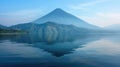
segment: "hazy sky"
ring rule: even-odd
[[[23,23],[32,21],[48,13],[56,8],[60,8],[80,18],[92,24],[103,27],[106,26],[113,24],[116,24],[120,23],[120,0],[0,0],[0,24],[7,25],[7,26]]]

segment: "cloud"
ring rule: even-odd
[[[101,27],[108,26],[114,24],[120,24],[120,12],[118,12],[119,11],[117,7],[116,7],[115,8],[114,10],[109,10],[115,7],[114,6],[116,5],[112,4],[114,1],[110,0],[92,0],[91,2],[87,2],[75,4],[70,5],[69,7],[70,9],[75,11],[76,9],[76,16],[80,18],[81,18],[89,23],[93,24],[94,25],[100,26]],[[105,7],[101,7],[103,4]],[[117,12],[116,10],[116,8],[117,8]],[[101,6],[99,6],[100,4]]]
[[[70,5],[69,8],[77,10],[84,10],[89,7],[94,5],[98,4],[109,1],[107,0],[98,0],[94,1],[85,3],[81,3],[73,5]]]
[[[97,13],[95,14],[101,17],[108,18],[113,18],[120,19],[120,13]]]
[[[102,27],[107,26],[114,24],[120,24],[120,13],[114,13],[116,12],[112,13],[108,13],[110,12],[104,13],[99,12],[97,13],[96,14],[92,16],[89,16],[85,17],[87,16],[81,17],[88,22],[90,22],[91,23]]]
[[[108,1],[106,0],[96,0],[98,1],[94,1],[86,3],[81,4],[80,6],[85,6],[83,7],[87,6],[91,6],[94,5]]]
[[[36,18],[42,14],[42,10],[36,9],[30,9],[26,10],[20,10],[15,12],[1,13],[0,14],[0,24],[7,25],[8,26],[17,24],[22,23],[29,22],[33,20],[35,20],[35,18]]]

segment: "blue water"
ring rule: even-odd
[[[60,41],[46,42],[39,41],[39,39],[32,38],[29,36],[27,37],[23,36],[0,36],[0,67],[120,67],[120,35],[97,35],[93,34],[95,35],[87,35],[89,36],[84,35],[77,38],[76,39]]]

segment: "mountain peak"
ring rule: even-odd
[[[52,11],[64,11],[60,8],[57,8]]]
[[[83,28],[93,28],[91,29],[95,28],[93,29],[97,28],[98,28],[98,27],[90,24],[86,22],[81,19],[80,19],[69,13],[65,11],[60,8],[56,8],[56,9],[52,11],[44,16],[32,22],[35,23],[36,23],[40,24],[45,23],[49,21],[54,22],[59,24],[72,25]]]
[[[65,13],[65,11],[60,8],[57,8],[50,13]]]

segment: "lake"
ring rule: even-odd
[[[120,67],[120,36],[119,34],[113,35],[115,34],[107,35],[101,35],[94,34],[90,35],[82,35],[75,38],[68,38],[71,36],[69,36],[62,38],[62,37],[55,39],[51,39],[55,37],[49,38],[47,41],[49,42],[45,42],[45,40],[41,40],[36,36],[26,36],[28,35],[20,36],[0,36],[0,67]]]

